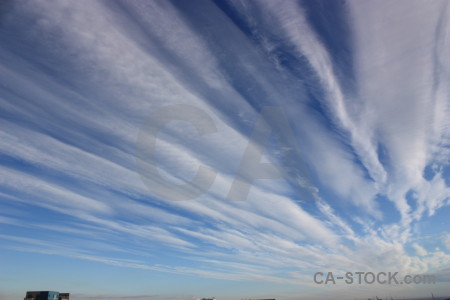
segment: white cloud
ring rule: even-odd
[[[448,203],[450,193],[441,170],[430,181],[423,178],[424,168],[432,163],[442,166],[447,162],[445,145],[450,139],[446,115],[449,105],[445,79],[449,69],[446,21],[439,26],[443,34],[436,41],[433,34],[443,7],[439,1],[423,6],[415,1],[405,9],[404,3],[353,1],[348,4],[354,36],[356,90],[350,97],[342,88],[332,61],[333,52],[326,48],[308,20],[306,11],[294,3],[268,1],[243,4],[245,16],[265,42],[257,45],[208,1],[214,24],[199,30],[175,4],[167,2],[140,2],[124,3],[133,18],[126,17],[118,8],[107,8],[102,2],[82,1],[61,1],[51,5],[43,0],[27,5],[19,1],[11,18],[2,23],[6,28],[12,27],[40,47],[30,56],[19,55],[30,50],[1,48],[0,81],[16,93],[3,92],[0,100],[5,112],[16,118],[1,120],[1,153],[15,162],[1,168],[2,196],[9,205],[37,206],[74,218],[59,226],[30,218],[29,227],[87,240],[70,254],[57,243],[1,236],[23,251],[38,251],[123,267],[235,280],[254,280],[308,285],[304,274],[319,269],[356,270],[385,270],[420,271],[441,267],[448,262],[448,256],[441,251],[428,252],[418,244],[412,245],[420,257],[409,256],[404,249],[412,236],[411,223],[429,217]],[[297,197],[287,181],[259,181],[254,184],[246,201],[226,202],[225,198],[232,183],[261,103],[283,106],[307,161],[319,183],[318,203],[296,202]],[[218,129],[217,133],[200,137],[186,127],[172,127],[158,137],[158,162],[161,170],[174,178],[182,178],[201,164],[211,167],[219,174],[209,192],[193,201],[170,202],[155,198],[140,180],[135,170],[135,146],[140,127],[148,115],[162,106],[175,103],[188,103],[209,113]],[[318,77],[319,87],[301,86],[301,80],[284,69],[274,53],[277,46],[310,63],[306,77]],[[155,246],[176,253],[178,260],[156,268],[145,254]],[[315,105],[325,108],[328,125],[307,102],[306,88],[324,89],[324,94]],[[403,220],[398,220],[376,201],[376,195],[384,195],[395,204]],[[21,217],[3,209],[0,223],[18,225]],[[136,261],[102,255],[102,250],[139,256]],[[36,21],[36,26],[21,28],[18,19]],[[440,67],[436,69],[431,45],[436,45]],[[199,268],[185,267],[195,261],[203,262]],[[409,191],[414,191],[415,199],[405,199]],[[384,148],[386,157],[379,157],[379,147]],[[278,158],[279,152],[268,152],[268,156]],[[450,251],[449,237],[443,242]],[[42,169],[49,174],[40,177]]]
[[[425,248],[424,248],[416,243],[413,243],[412,246],[416,252],[418,256],[424,256],[428,254],[428,253]]]
[[[413,1],[409,4],[407,9],[399,3],[385,2],[355,2],[351,4],[352,25],[355,29],[355,50],[359,96],[364,102],[361,119],[365,120],[369,136],[376,136],[375,147],[378,143],[383,146],[387,154],[384,162],[389,170],[389,180],[381,191],[395,204],[402,217],[403,226],[408,227],[412,219],[411,214],[415,214],[405,196],[411,190],[416,191],[420,194],[425,194],[428,184],[422,175],[426,166],[439,156],[439,152],[443,151],[442,142],[448,139],[448,122],[441,117],[441,108],[445,111],[448,104],[448,93],[440,85],[436,91],[435,75],[449,68],[449,63],[435,64],[435,53],[429,49],[431,44],[444,45],[441,40],[445,35],[434,35],[437,27],[444,32],[448,32],[447,23],[438,21],[449,11],[444,2],[437,2],[425,9],[421,8],[421,2]],[[426,202],[425,206],[431,208],[438,199],[434,197],[423,196],[420,201]],[[416,19],[419,10],[422,16],[426,15],[429,17]],[[389,17],[384,13],[390,11]],[[438,198],[445,197],[441,194]],[[419,205],[419,210],[424,209]]]
[[[444,240],[443,238],[444,244],[444,245],[446,248],[446,249],[450,251],[450,234],[448,233],[444,235]]]

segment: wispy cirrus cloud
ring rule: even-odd
[[[446,57],[449,7],[445,1],[435,1],[424,8],[422,3],[352,1],[334,5],[333,24],[317,17],[331,12],[308,1],[211,2],[85,1],[27,2],[9,2],[1,19],[0,41],[1,171],[3,248],[62,256],[120,267],[220,279],[295,284],[311,289],[310,274],[318,270],[394,270],[422,272],[443,269],[449,264],[448,249],[436,249],[437,240],[426,244],[413,240],[428,230],[437,234],[450,230],[445,225],[439,229],[420,227],[427,222],[440,222],[439,211],[447,212],[450,196],[448,184],[449,98],[447,84],[450,64]],[[208,113],[218,130],[202,137],[188,124],[172,123],[159,133],[156,147],[158,167],[166,180],[189,180],[200,163],[213,169],[218,175],[208,192],[192,201],[171,202],[155,196],[167,191],[148,190],[137,173],[136,146],[141,128],[149,115],[170,104],[190,104]],[[255,180],[246,201],[225,201],[261,110],[265,105],[282,107],[302,154],[283,161],[284,145],[262,145],[267,159],[279,162],[288,176],[282,180]],[[306,174],[299,161],[304,161],[317,194],[308,202],[295,193],[295,184]],[[54,242],[61,237],[71,249]]]

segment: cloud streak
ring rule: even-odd
[[[17,1],[7,3],[0,18],[0,129],[1,189],[0,215],[2,248],[60,256],[120,267],[215,279],[298,285],[306,289],[314,287],[309,275],[317,271],[398,270],[405,272],[440,271],[449,266],[448,240],[430,239],[425,243],[416,240],[419,236],[448,234],[448,225],[430,228],[427,224],[439,224],[450,203],[449,172],[449,86],[450,62],[448,58],[449,8],[446,1],[424,2],[349,1],[335,7],[334,24],[316,18],[330,13],[326,7],[319,8],[306,1],[224,1],[172,1],[79,1],[33,2]],[[141,128],[149,115],[170,104],[189,104],[209,114],[218,131],[201,137],[191,125],[175,121],[159,132],[155,150],[161,177],[179,182],[188,181],[200,164],[213,169],[218,175],[208,192],[194,200],[178,202],[159,197],[163,192],[148,190],[137,172],[136,146]],[[225,201],[261,110],[265,106],[282,107],[301,152],[292,153],[285,144],[256,145],[264,149],[265,159],[279,163],[286,178],[275,180],[255,180],[246,201]],[[305,179],[306,171],[314,202],[296,194],[296,186]],[[54,241],[59,238],[74,246],[69,249]]]

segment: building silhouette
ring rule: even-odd
[[[71,294],[67,293],[61,293],[53,291],[27,291],[26,296],[23,300],[69,300]]]

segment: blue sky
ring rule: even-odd
[[[55,290],[71,292],[74,299],[188,299],[215,296],[219,299],[271,297],[279,299],[338,299],[378,297],[450,296],[450,166],[449,78],[450,70],[450,8],[447,1],[161,1],[17,1],[3,1],[0,8],[0,299],[19,299],[28,290]],[[436,285],[318,285],[313,282],[313,273],[330,271],[339,274],[361,271],[438,275]],[[210,169],[213,178],[208,189],[191,200],[171,201],[180,191],[199,190],[189,183],[201,165]],[[203,118],[185,109],[184,121],[176,120],[161,128],[156,124],[163,111],[181,104],[201,111]],[[266,120],[272,134],[267,142],[254,138],[263,110],[268,107],[280,109],[282,117]],[[277,164],[280,178],[263,179],[260,162]],[[227,197],[232,186],[248,182],[252,185],[246,197]],[[139,146],[147,147],[152,130],[157,133],[152,160],[139,153]],[[188,185],[180,189],[164,188],[164,183]],[[155,161],[159,172],[145,175]]]

